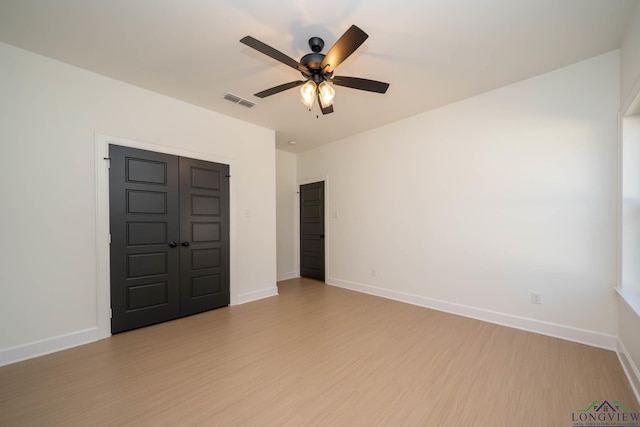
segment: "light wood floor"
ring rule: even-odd
[[[586,408],[593,400],[618,400],[628,408],[639,409],[615,353],[336,288],[312,281],[296,279],[280,283],[280,295],[248,304],[226,308],[122,334],[95,343],[0,368],[0,426],[186,425],[223,426],[241,425],[288,426],[490,426],[547,427],[571,425],[571,412]]]

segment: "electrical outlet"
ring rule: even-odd
[[[534,304],[542,304],[542,294],[538,292],[532,292],[531,295],[531,302]]]

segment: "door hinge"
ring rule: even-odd
[[[110,233],[108,236],[108,243],[111,244],[112,242],[112,237]]]
[[[110,164],[111,158],[109,157],[105,157],[104,160],[107,161],[107,168],[110,169]]]
[[[109,312],[109,318],[112,319],[112,310],[110,307]]]

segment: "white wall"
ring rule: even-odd
[[[0,43],[0,126],[2,137],[0,144],[0,234],[3,240],[0,253],[0,364],[41,352],[94,339],[96,326],[96,197],[94,139],[96,132],[227,159],[234,165],[231,171],[235,196],[232,245],[237,267],[232,273],[236,286],[236,299],[242,301],[275,289],[276,273],[275,242],[275,132],[227,117]]]
[[[296,229],[297,201],[296,192],[298,191],[296,186],[297,178],[297,159],[295,154],[290,153],[279,150],[276,150],[276,159],[277,233],[277,274],[278,280],[286,280],[291,278],[298,277],[296,253],[295,249],[296,243]]]
[[[625,31],[621,45],[621,85],[620,89],[622,110],[626,110],[631,103],[636,97],[640,91],[640,2],[635,7],[627,25]]]
[[[330,252],[328,282],[337,285],[611,348],[615,346],[617,327],[616,297],[613,288],[616,276],[617,125],[615,120],[619,104],[619,51],[613,52],[334,143],[298,156],[298,178],[327,175],[332,182],[328,195]],[[529,301],[532,290],[542,293],[543,305],[534,305]]]
[[[621,101],[620,110],[622,115],[630,114],[632,108],[637,115],[640,111],[640,106],[638,102],[640,98],[640,4],[637,4],[626,28],[621,47]],[[631,308],[627,301],[619,300],[619,342],[618,347],[622,362],[630,379],[637,397],[640,400],[640,297],[637,293],[633,295],[625,295],[629,299],[634,298],[635,310]],[[639,260],[630,258],[638,252],[637,244],[640,238],[638,234],[640,230],[637,206],[626,205],[621,208],[622,232],[620,237],[622,253],[621,260],[622,267],[621,276],[623,283],[627,282],[631,286],[626,286],[624,290],[638,292],[638,272],[636,267]],[[638,131],[638,118],[625,118],[623,138],[623,156],[638,156],[638,151],[633,151],[633,145],[637,145]],[[638,189],[630,186],[634,178],[633,174],[638,172],[637,157],[635,166],[632,159],[625,158],[622,162],[625,183],[623,196],[631,196],[632,204],[634,198],[638,196]],[[635,242],[628,239],[635,234]]]

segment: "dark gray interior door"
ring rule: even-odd
[[[324,181],[300,186],[300,273],[302,277],[307,277],[323,281],[325,280],[325,248],[324,244],[325,240],[324,221]]]
[[[228,305],[230,278],[229,205],[229,166],[225,165],[130,148],[109,145],[110,161],[109,181],[111,246],[110,255],[112,323],[112,334]]]
[[[110,162],[109,180],[111,245],[110,255],[112,326],[114,333],[179,317],[179,250],[176,244],[179,238],[179,206],[178,202],[179,166],[177,157],[163,154],[111,145],[109,150]]]
[[[181,256],[181,315],[192,314],[228,305],[229,300],[229,187],[228,182],[229,166],[225,165],[180,157],[180,179]]]

